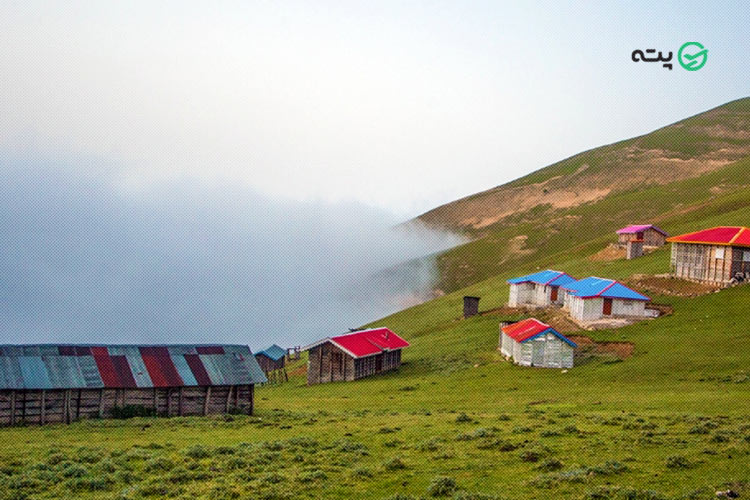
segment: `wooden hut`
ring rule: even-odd
[[[378,328],[368,330],[358,331],[338,336],[326,338],[307,346],[302,350],[309,351],[309,356],[307,378],[308,385],[338,381],[351,381],[395,369],[401,365],[401,349],[410,346],[408,342],[387,328]]]
[[[564,307],[568,310],[571,317],[580,321],[593,321],[608,317],[647,317],[645,306],[650,298],[614,280],[595,277],[590,277],[565,285],[565,302]]]
[[[534,318],[530,318],[519,322],[501,326],[501,344],[500,349],[503,355],[512,359],[517,365],[528,366],[552,368],[572,368],[574,361],[574,349],[578,346],[549,325]]]
[[[0,425],[63,423],[85,418],[107,418],[130,410],[135,413],[169,416],[200,415],[237,411],[252,414],[254,402],[254,385],[267,381],[248,346],[235,345],[173,345],[151,346],[119,345],[1,345],[0,350]]]
[[[673,237],[666,239],[672,244],[671,265],[672,272],[676,277],[710,284],[727,285],[733,280],[744,281],[750,280],[750,227],[717,227]]]
[[[560,292],[561,287],[577,280],[564,272],[551,270],[543,271],[507,280],[510,287],[509,301],[508,304],[511,307],[546,307],[554,304],[562,306],[564,297]]]
[[[260,367],[266,375],[271,372],[285,368],[285,363],[287,350],[275,344],[273,345],[261,351],[255,352],[255,357]]]
[[[649,224],[645,225],[632,225],[619,229],[616,233],[618,236],[618,245],[624,249],[630,241],[642,241],[644,247],[659,247],[665,245],[668,235],[666,232],[654,225]]]

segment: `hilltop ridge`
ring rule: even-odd
[[[558,209],[570,208],[597,201],[617,193],[701,176],[750,155],[750,97],[731,102],[640,136],[580,153],[508,183],[457,200],[437,207],[416,218],[433,227],[482,234],[482,230],[501,224],[505,218],[542,206]]]

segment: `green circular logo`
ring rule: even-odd
[[[678,52],[678,62],[683,68],[689,71],[696,71],[702,68],[706,64],[708,52],[703,45],[697,42],[687,42],[681,46]]]

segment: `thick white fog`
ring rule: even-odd
[[[459,243],[460,238],[423,229],[393,230],[398,221],[384,211],[359,204],[270,200],[243,185],[213,184],[187,179],[154,184],[134,190],[122,181],[121,170],[95,160],[60,154],[40,155],[30,151],[2,153],[0,164],[0,342],[20,343],[35,342],[237,342],[259,349],[274,342],[284,346],[297,345],[347,330],[431,297],[435,268],[430,257],[404,266],[398,265]]]

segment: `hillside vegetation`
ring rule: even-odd
[[[472,238],[472,242],[443,253],[439,260],[440,276],[437,293],[452,291],[505,271],[522,262],[570,245],[572,241],[598,245],[616,229],[628,223],[657,223],[669,232],[681,231],[705,206],[722,213],[725,204],[750,204],[750,196],[744,194],[750,185],[748,163],[744,160],[750,156],[750,97],[732,102],[643,136],[587,151],[540,170],[518,180],[441,206],[417,218],[428,225],[463,233]]]
[[[255,416],[90,421],[63,426],[0,429],[0,498],[209,498],[213,500],[243,498],[504,499],[711,499],[721,490],[732,490],[744,497],[750,496],[750,330],[748,326],[749,285],[695,297],[649,294],[672,313],[616,330],[576,332],[600,343],[615,342],[632,347],[630,357],[608,354],[582,359],[570,370],[523,368],[504,361],[497,351],[499,321],[528,315],[503,309],[508,295],[507,278],[550,266],[580,277],[594,275],[626,280],[635,275],[666,273],[669,269],[669,247],[635,260],[597,260],[590,258],[612,241],[615,227],[642,220],[655,221],[672,233],[721,224],[750,225],[750,158],[744,157],[707,170],[701,176],[619,190],[599,200],[566,209],[544,207],[508,216],[503,224],[484,227],[475,240],[440,256],[448,294],[372,323],[389,327],[411,342],[399,371],[355,382],[306,386],[304,359],[289,367],[290,382],[257,389]],[[480,295],[480,316],[462,320],[462,295]],[[704,142],[692,145],[674,141],[684,154],[706,155]],[[748,99],[725,106],[727,114],[746,116]],[[549,172],[519,180],[518,186],[544,182]],[[686,121],[685,130],[707,125],[697,117]],[[747,148],[747,142],[736,141],[735,148]],[[646,135],[637,144],[650,144]]]

